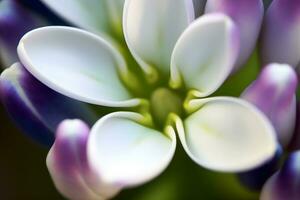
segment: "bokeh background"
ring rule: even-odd
[[[47,171],[45,161],[48,149],[39,145],[24,135],[12,122],[9,118],[1,103],[0,106],[0,200],[16,200],[20,199],[25,200],[29,199],[57,200],[64,199],[56,190]],[[125,199],[132,200],[177,200],[188,199],[192,200],[196,199],[211,200],[253,200],[258,199],[258,192],[249,191],[241,186],[234,175],[230,174],[222,174],[208,171],[200,167],[190,160],[179,144],[175,157],[171,164],[163,174],[153,181],[141,187],[125,190],[115,199],[121,200]],[[243,70],[230,78],[214,95],[225,95],[238,96],[256,76],[259,70],[259,63],[255,52],[247,65]],[[54,17],[51,13],[43,8],[38,0],[19,0],[31,9],[38,9],[40,13],[50,17]],[[56,18],[56,24],[64,24],[63,20]],[[271,1],[265,1],[266,5]]]

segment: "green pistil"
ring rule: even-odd
[[[162,127],[165,125],[167,118],[169,114],[174,113],[180,116],[183,114],[183,110],[182,105],[183,105],[183,101],[178,94],[171,90],[167,88],[157,88],[152,94],[150,98],[150,110],[153,117],[154,122],[159,126]]]

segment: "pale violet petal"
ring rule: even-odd
[[[47,166],[51,176],[57,189],[61,193],[66,197],[70,199],[87,200],[99,200],[104,199],[101,195],[97,194],[93,191],[89,187],[85,180],[85,174],[89,174],[89,167],[87,162],[86,153],[86,146],[89,134],[89,129],[87,125],[83,122],[79,120],[64,120],[58,127],[56,134],[56,140],[49,152],[47,156]]]
[[[246,101],[230,97],[217,97],[211,98],[192,100],[188,103],[190,107],[194,107],[195,111],[184,121],[179,136],[185,150],[192,159],[201,166],[213,170],[227,172],[241,172],[250,170],[260,166],[273,158],[277,149],[277,141],[275,131],[268,119],[255,107]]]
[[[299,36],[300,32],[300,0],[273,0],[270,5],[266,12],[261,37],[261,49],[262,63],[267,64],[273,62],[285,63],[290,65],[295,68],[300,64],[300,40]]]
[[[296,91],[298,82],[297,78],[297,74],[291,66],[285,64],[271,63],[264,67],[259,77],[245,90],[241,96],[244,99],[252,103],[263,112],[269,118],[273,125],[276,131],[278,138],[279,142],[285,147],[289,144],[293,135],[294,130],[296,121]]]
[[[72,98],[89,103],[107,106],[132,106],[138,104],[138,99],[132,99],[131,95],[127,90],[120,79],[118,73],[126,73],[127,68],[124,60],[119,52],[109,43],[98,36],[76,28],[55,26],[51,26],[33,30],[26,34],[21,40],[18,47],[18,54],[21,61],[25,68],[30,72],[40,81],[52,89]]]
[[[155,68],[164,74],[168,74],[170,66],[171,53],[178,38],[183,31],[194,18],[193,4],[192,0],[126,0],[124,8],[123,21],[123,26],[125,38],[130,50],[137,61],[146,73],[150,73],[151,69]]]
[[[169,134],[164,134],[158,131],[143,125],[144,117],[140,114],[129,112],[117,112],[108,115],[102,118],[93,126],[88,143],[88,157],[90,165],[97,174],[98,171],[98,177],[106,183],[112,185],[116,185],[122,188],[130,187],[142,184],[152,179],[160,174],[168,165],[174,155],[176,144],[176,137],[174,131]]]
[[[75,25],[97,33],[106,33],[110,34],[112,29],[121,29],[122,13],[123,9],[123,5],[125,0],[78,0],[40,0],[44,3],[54,11],[61,16]]]
[[[264,11],[264,6],[262,0],[238,0],[240,1],[232,0],[209,0],[206,5],[205,12],[207,13],[220,12],[225,14],[231,17],[231,19],[235,22],[238,27],[240,31],[240,35],[241,39],[240,44],[240,50],[238,58],[235,67],[237,69],[243,66],[247,61],[253,52],[260,32],[263,19]]]
[[[202,97],[209,95],[215,91],[224,81],[230,73],[236,61],[239,48],[239,33],[237,28],[229,17],[222,14],[206,14],[193,22],[183,33],[176,44],[172,55],[171,68],[171,86],[178,87],[184,82],[185,86],[189,89],[194,89],[198,90],[197,96]]]

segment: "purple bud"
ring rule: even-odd
[[[4,67],[8,67],[12,64],[18,60],[16,49],[19,41],[24,34],[29,31],[40,26],[46,24],[31,13],[16,0],[2,0],[0,3],[0,44],[1,48],[0,53],[0,57],[4,63]]]
[[[237,69],[247,62],[252,53],[254,49],[260,32],[261,26],[263,20],[264,8],[262,0],[209,0],[207,2],[205,11],[206,13],[215,12],[221,12],[230,16],[236,24],[240,30],[241,44],[239,57],[235,66],[235,69]]]
[[[284,147],[289,143],[293,134],[295,124],[296,116],[296,99],[295,95],[297,84],[297,77],[296,73],[293,68],[288,65],[280,64],[268,64],[262,71],[260,75],[257,80],[252,83],[244,92],[241,96],[243,99],[247,100],[257,106],[261,111],[265,113],[272,123],[277,133],[279,141]]]
[[[66,197],[72,199],[103,199],[94,193],[89,187],[85,181],[85,177],[84,176],[89,170],[87,159],[87,142],[89,134],[89,129],[87,125],[83,122],[79,120],[64,120],[58,127],[56,134],[56,140],[48,154],[47,159],[47,166],[51,176],[57,189]]]
[[[273,1],[267,11],[263,27],[262,35],[262,39],[261,54],[263,63],[266,64],[271,62],[275,62],[286,63],[290,65],[295,68],[299,64],[300,58],[300,41],[299,37],[300,33],[300,0],[273,0]]]
[[[299,200],[300,198],[300,151],[298,151],[293,153],[289,156],[281,170],[275,174],[270,178],[269,179],[264,186],[260,197],[260,200]]]
[[[30,74],[25,69],[21,64],[16,63],[2,73],[0,79],[0,86],[2,101],[8,112],[17,125],[29,136],[43,144],[48,145],[52,144],[54,138],[54,134],[57,126],[62,120],[70,118],[80,118],[92,123],[95,118],[85,104],[76,101],[55,92],[41,83]]]
[[[70,199],[89,200],[108,199],[119,193],[120,188],[105,182],[93,171],[87,157],[87,143],[89,139],[90,131],[89,127],[82,121],[77,119],[75,120],[64,120],[58,127],[56,134],[56,138],[54,143],[47,156],[47,166],[51,176],[57,189],[66,197]]]

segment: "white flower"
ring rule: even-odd
[[[255,107],[243,100],[231,97],[207,97],[216,91],[232,71],[239,54],[239,29],[230,18],[222,14],[207,14],[195,20],[192,0],[126,0],[123,13],[123,29],[126,43],[137,64],[131,58],[128,50],[115,44],[107,35],[112,34],[117,41],[121,34],[117,27],[122,1],[116,1],[118,6],[110,6],[111,1],[63,1],[43,1],[70,20],[98,35],[75,28],[57,26],[40,28],[27,33],[21,40],[18,47],[18,54],[21,62],[30,73],[44,84],[55,91],[72,98],[86,103],[121,109],[99,119],[89,132],[87,127],[80,121],[64,121],[57,132],[56,141],[48,155],[47,162],[51,174],[58,189],[67,197],[73,199],[105,199],[116,195],[121,189],[143,184],[160,174],[169,164],[176,150],[176,133],[188,155],[198,164],[209,169],[226,172],[240,172],[250,170],[270,160],[276,152],[277,144],[275,133],[268,119]],[[114,15],[110,18],[115,23],[109,23],[104,15]],[[97,11],[108,3],[108,10]],[[91,13],[82,11],[87,8]],[[81,13],[77,17],[73,13]]]

